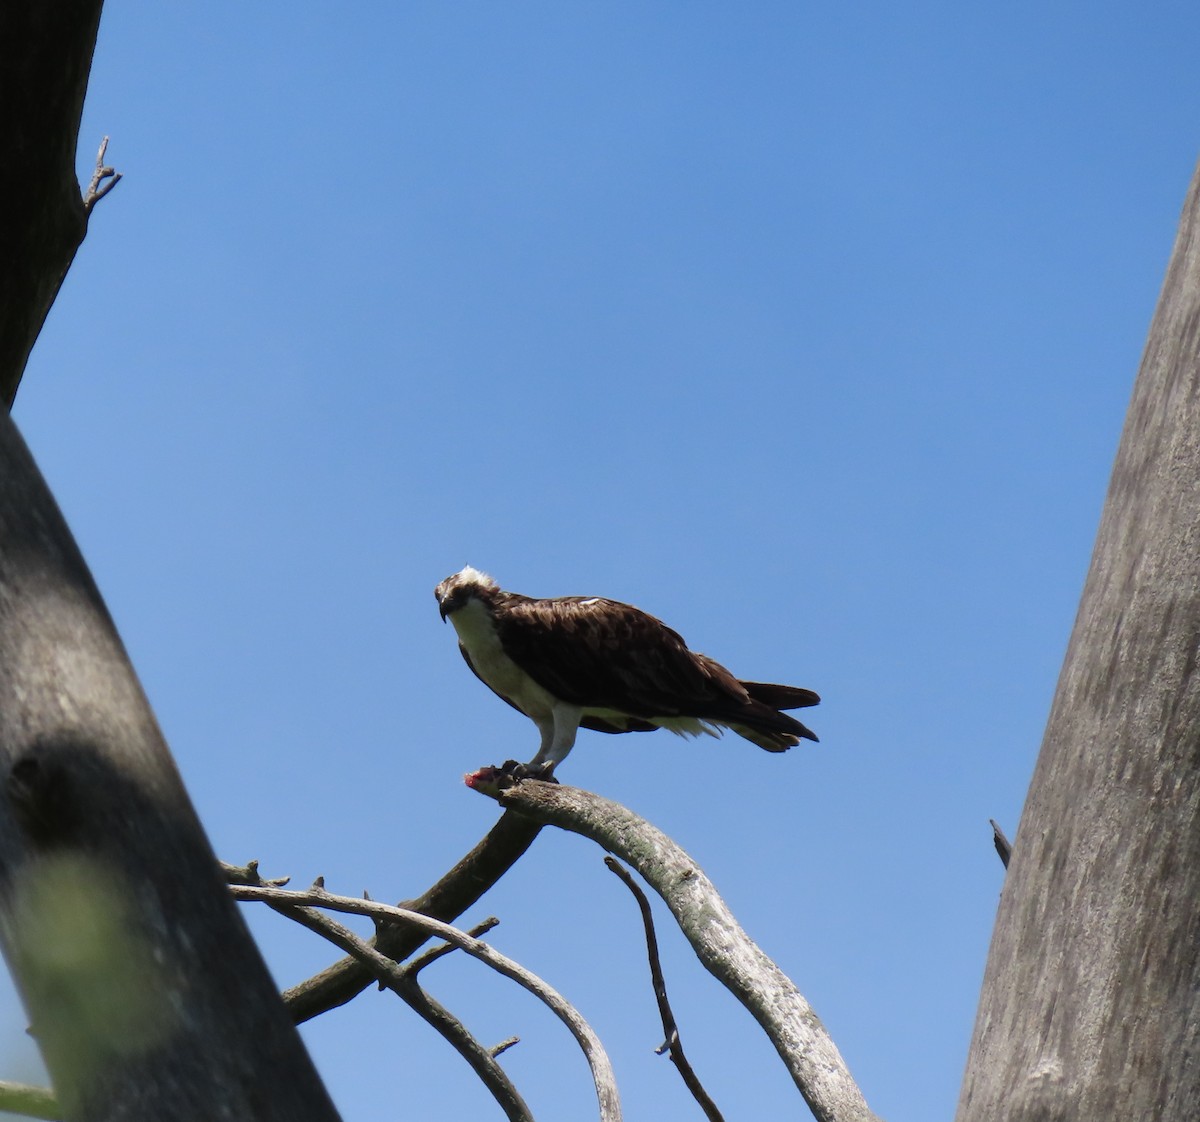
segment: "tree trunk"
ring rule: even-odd
[[[6,410],[0,408],[0,947],[9,963],[67,1120],[225,1119],[252,1122],[324,1122],[337,1117],[226,886],[128,660],[70,533]],[[0,5],[0,114],[8,166],[0,180],[0,397],[10,405],[32,347],[86,228],[87,210],[73,172],[78,129],[101,6],[99,0],[4,0]]]
[[[102,5],[100,0],[4,0],[0,5],[0,134],[4,139],[4,165],[0,180],[0,400],[9,408],[15,397],[28,357],[86,230],[87,214],[74,170],[79,128]]]
[[[957,1122],[1090,1122],[1113,1119],[1193,1122],[1200,1114],[1200,675],[1200,307],[1200,168],[1192,183],[1123,432],[1089,572],[1004,885],[958,1111]]]
[[[0,413],[0,942],[24,1001],[66,1119],[220,1118],[286,1122],[337,1118],[226,886],[118,638],[69,533],[9,417]]]

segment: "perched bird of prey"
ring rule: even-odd
[[[667,729],[681,735],[720,735],[725,727],[768,751],[781,752],[816,734],[782,711],[816,705],[820,697],[808,689],[740,680],[711,658],[689,650],[682,637],[656,618],[628,604],[604,598],[577,596],[539,599],[501,590],[493,579],[470,566],[438,583],[435,593],[442,619],[453,622],[467,666],[496,694],[534,721],[541,735],[540,749],[523,771],[547,775],[571,752],[579,726],[609,733]]]

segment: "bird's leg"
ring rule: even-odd
[[[560,702],[555,702],[549,720],[543,719],[537,722],[542,735],[541,744],[537,753],[527,766],[527,776],[546,779],[550,778],[554,768],[566,757],[573,747],[582,714],[580,707]]]
[[[556,725],[552,714],[548,713],[540,717],[533,717],[541,735],[541,740],[538,752],[529,763],[522,763],[512,759],[506,760],[497,770],[502,777],[502,786],[509,786],[527,779],[538,779],[555,782],[552,776],[554,766],[561,757],[555,758],[556,740]]]
[[[535,720],[541,736],[539,748],[536,754],[528,764],[519,764],[520,778],[535,776],[544,769],[547,763],[552,757],[555,743],[556,727],[552,713],[537,717]]]

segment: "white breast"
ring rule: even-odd
[[[494,622],[484,605],[472,597],[458,610],[452,613],[449,618],[476,671],[489,687],[510,701],[534,720],[551,716],[555,698],[530,677],[506,654],[499,639]]]

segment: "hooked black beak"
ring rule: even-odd
[[[449,587],[449,579],[435,588],[434,594],[438,604],[439,613],[444,623],[450,615],[462,606],[464,599],[461,588]]]

